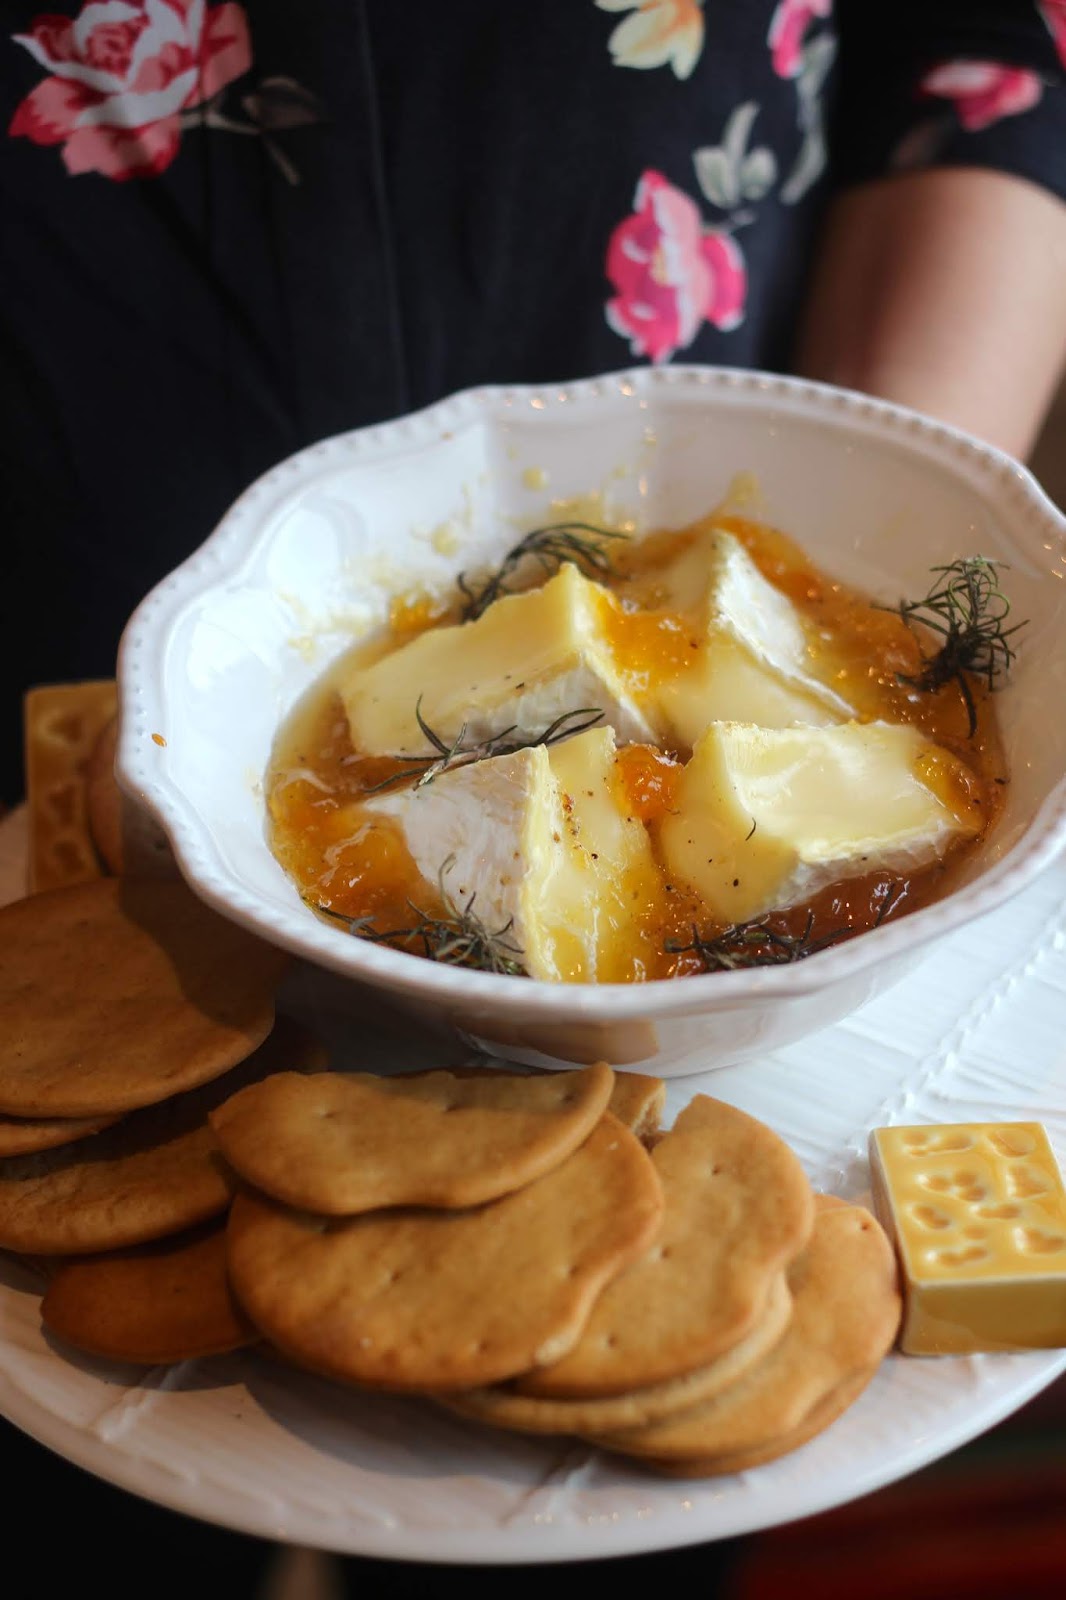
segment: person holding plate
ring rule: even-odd
[[[20,799],[21,696],[35,683],[111,676],[121,626],[140,598],[203,539],[255,476],[312,440],[403,414],[471,384],[564,381],[637,363],[690,362],[803,373],[909,404],[1026,457],[1060,375],[1066,350],[1066,3],[1062,0],[899,0],[890,9],[848,0],[488,0],[306,0],[57,0],[54,9],[0,2],[0,186],[5,214],[0,254],[0,457],[11,596],[27,616],[3,629],[4,741],[0,798]],[[127,1549],[137,1527],[151,1543],[153,1593],[183,1592],[209,1574],[236,1595],[258,1592],[272,1549],[183,1522],[77,1477],[4,1425],[0,1445],[9,1480],[64,1502],[68,1538],[40,1553],[39,1577],[59,1579],[79,1511],[96,1548]],[[345,1562],[342,1580],[383,1593],[443,1592],[456,1575]],[[656,1573],[725,1569],[722,1546],[640,1560]],[[491,1569],[469,1569],[460,1580],[470,1594],[501,1580]],[[111,1592],[133,1592],[140,1566],[126,1561]]]

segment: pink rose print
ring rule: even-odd
[[[767,41],[771,51],[773,69],[779,77],[790,78],[798,76],[802,66],[802,44],[810,23],[816,18],[826,18],[831,14],[833,0],[781,0],[772,17]]]
[[[927,95],[952,101],[961,127],[968,132],[978,131],[1005,117],[1026,111],[1040,100],[1043,90],[1041,79],[1035,72],[991,62],[973,61],[958,61],[940,64],[921,80],[920,89]]]
[[[90,0],[74,20],[50,14],[36,17],[28,34],[13,36],[50,74],[18,106],[8,133],[44,145],[60,145],[68,173],[98,172],[115,181],[158,175],[171,164],[179,148],[184,112],[210,99],[251,66],[252,57],[247,19],[243,7],[235,2],[206,6],[203,0]]]
[[[1038,0],[1038,8],[1049,31],[1063,65],[1066,66],[1066,0]]]
[[[616,226],[608,245],[606,271],[617,293],[604,308],[609,325],[630,342],[633,354],[661,363],[692,343],[705,319],[724,332],[735,328],[743,319],[747,287],[745,264],[737,243],[728,234],[703,229],[697,204],[655,170],[647,170],[637,185],[633,214]]]

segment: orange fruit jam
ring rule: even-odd
[[[928,692],[914,686],[924,664],[919,640],[901,618],[820,572],[787,536],[744,517],[717,514],[684,531],[654,535],[636,545],[611,545],[612,572],[601,599],[599,622],[616,668],[632,698],[686,670],[702,642],[696,617],[665,605],[656,576],[711,526],[734,534],[769,581],[790,599],[806,632],[812,673],[848,700],[859,719],[911,724],[940,749],[922,754],[920,777],[951,810],[983,819],[979,837],[953,846],[943,860],[905,876],[880,869],[825,888],[810,903],[769,914],[764,926],[782,939],[817,945],[852,936],[935,899],[950,883],[961,858],[974,848],[999,811],[1006,774],[991,698],[983,680],[967,679],[977,724],[971,732],[968,702],[957,681]],[[399,824],[365,809],[366,792],[392,780],[413,781],[409,766],[390,757],[370,757],[353,748],[337,684],[354,663],[385,654],[380,641],[338,661],[297,707],[278,734],[266,783],[272,850],[310,905],[345,919],[372,918],[375,931],[395,933],[443,910],[439,888],[418,873]],[[659,881],[642,909],[632,979],[672,977],[708,970],[698,947],[720,933],[696,897],[659,867]],[[651,828],[671,810],[687,752],[631,743],[618,749],[616,770],[630,815]],[[456,621],[456,614],[438,601],[418,597],[395,603],[387,648],[396,648],[426,628]],[[417,939],[396,937],[402,948],[420,949]]]

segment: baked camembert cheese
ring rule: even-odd
[[[475,895],[481,919],[491,928],[509,927],[530,976],[554,980],[595,982],[627,978],[644,939],[643,912],[656,890],[658,876],[646,828],[628,812],[617,767],[615,736],[610,727],[597,727],[550,747],[540,745],[445,772],[433,783],[370,799],[365,810],[400,820],[409,852],[425,878],[434,880],[453,903],[462,905]]]
[[[478,598],[464,581],[454,605],[425,608],[419,625],[338,663],[281,732],[268,778],[273,848],[310,903],[361,935],[417,954],[565,983],[633,981],[795,959],[923,904],[941,891],[955,863],[991,826],[1006,777],[990,697],[993,673],[931,671],[930,639],[915,626],[915,607],[886,610],[824,576],[780,533],[726,514],[638,542],[571,531],[528,535]]]

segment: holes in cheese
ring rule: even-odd
[[[876,1211],[895,1245],[902,1273],[905,1303],[900,1343],[906,1353],[922,1355],[1053,1347],[1066,1343],[1066,1189],[1045,1129],[1038,1123],[974,1123],[935,1129],[888,1127],[875,1129],[870,1137],[871,1178]],[[935,1233],[922,1194],[931,1191],[938,1193]],[[967,1149],[967,1167],[957,1168],[955,1151]]]
[[[941,857],[954,840],[978,833],[984,823],[962,780],[950,790],[951,806],[924,782],[920,773],[928,743],[915,728],[879,723],[850,722],[827,728],[768,729],[737,723],[713,724],[698,742],[678,786],[676,809],[661,821],[657,836],[666,868],[696,891],[716,919],[732,924],[805,901],[829,883],[876,869],[911,871]]]

